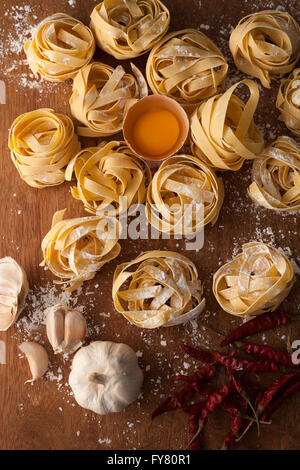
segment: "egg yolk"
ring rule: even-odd
[[[141,115],[136,122],[133,129],[133,139],[135,143],[142,152],[149,155],[158,156],[167,152],[176,144],[180,133],[180,129],[178,121],[174,115],[169,110],[153,109]]]

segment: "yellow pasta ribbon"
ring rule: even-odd
[[[196,318],[205,308],[205,300],[202,296],[202,286],[195,265],[186,257],[178,253],[167,251],[151,251],[142,254],[133,261],[119,265],[114,274],[112,295],[115,307],[129,322],[139,327],[152,329],[162,326],[168,327],[181,324]]]
[[[146,212],[149,222],[158,230],[165,233],[189,235],[197,232],[210,222],[214,224],[218,218],[224,197],[224,189],[222,177],[217,178],[215,172],[204,163],[200,161],[195,157],[188,155],[174,156],[164,161],[154,175],[152,182],[149,186],[147,197]]]
[[[288,78],[282,81],[279,89],[276,104],[276,106],[281,112],[279,119],[283,121],[287,127],[295,136],[300,137],[300,68],[296,68],[291,74]]]
[[[91,16],[91,21],[90,26],[94,34],[98,46],[117,59],[122,60],[138,57],[149,50],[161,39],[168,29],[170,21],[170,13],[164,4],[159,0],[104,0],[93,9]]]
[[[103,265],[117,257],[121,250],[118,240],[121,234],[121,224],[116,218],[99,216],[95,216],[67,219],[63,220],[66,209],[54,213],[52,223],[52,227],[42,241],[42,248],[44,259],[40,266],[48,266],[52,273],[62,280],[53,282],[64,285],[64,289],[68,291],[72,291],[78,288],[84,281],[93,279],[96,273]]]
[[[295,278],[292,265],[288,258],[280,251],[263,243],[257,242],[251,242],[242,246],[243,251],[231,261],[220,268],[215,274],[213,280],[213,292],[222,309],[235,316],[244,317],[249,315],[256,316],[268,311],[274,311],[289,293],[295,282]]]
[[[201,160],[213,167],[223,170],[231,170],[236,171],[240,169],[246,159],[255,159],[262,151],[264,147],[264,142],[262,136],[254,122],[253,118],[259,99],[259,91],[257,85],[251,80],[244,80],[235,84],[223,93],[210,98],[196,109],[191,117],[191,147],[194,154]],[[233,93],[242,84],[248,87],[250,94],[246,104]]]
[[[38,73],[45,79],[51,81],[62,81],[74,77],[81,68],[90,62],[95,51],[95,41],[91,30],[80,21],[64,13],[57,13],[43,20],[36,28],[32,34],[32,38],[25,42],[24,48],[29,65],[33,73]]]
[[[266,10],[248,15],[241,20],[230,36],[230,49],[234,59],[235,65],[242,71],[259,79],[264,87],[270,88],[271,79],[276,78],[280,78],[291,71],[295,66],[300,56],[300,27],[291,15],[285,12],[274,10]]]
[[[144,203],[146,196],[146,186],[151,180],[151,172],[146,162],[135,156],[124,142],[112,141],[99,148],[99,147],[88,148],[83,150],[70,162],[66,171],[66,180],[71,180],[74,171],[78,185],[70,189],[74,198],[82,201],[87,211],[91,213],[100,215],[104,211],[110,215],[120,215],[127,211],[131,205]]]
[[[94,137],[109,136],[117,133],[122,130],[123,120],[126,113],[127,109],[139,99],[147,96],[148,92],[147,84],[142,74],[134,64],[131,65],[134,75],[126,73],[122,66],[118,66],[114,69],[108,65],[97,62],[93,62],[80,70],[74,80],[73,87],[73,93],[70,99],[71,111],[74,117],[87,127],[78,127],[78,134],[87,137]]]
[[[254,160],[252,174],[253,181],[248,190],[248,194],[256,203],[269,209],[287,212],[296,211],[300,211],[300,146],[294,139],[284,136],[280,136],[272,145],[268,147],[260,157]]]
[[[180,31],[173,32],[165,36],[152,50],[148,58],[146,69],[147,80],[152,91],[158,94],[166,95],[174,99],[184,107],[187,111],[192,111],[202,102],[208,98],[222,91],[224,82],[228,69],[228,65],[223,55],[216,45],[203,33],[193,29],[188,29]]]
[[[33,187],[40,188],[58,185],[65,181],[65,168],[69,162],[79,151],[81,147],[77,136],[74,132],[74,128],[72,120],[67,116],[56,113],[51,109],[43,108],[20,115],[12,124],[9,134],[9,148],[11,152],[11,157],[22,179],[29,185]]]

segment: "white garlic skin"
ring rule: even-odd
[[[75,399],[79,405],[96,413],[102,415],[121,411],[138,398],[143,382],[143,373],[138,364],[138,360],[135,352],[128,345],[106,341],[96,341],[87,346],[80,349],[74,356],[69,380]]]
[[[6,331],[18,318],[24,307],[27,294],[29,289],[27,277],[25,272],[19,264],[11,257],[7,257],[0,259],[0,331]]]
[[[32,376],[32,379],[26,381],[25,383],[33,382],[40,378],[44,375],[48,368],[49,361],[48,360],[48,356],[47,352],[44,347],[39,344],[35,342],[24,342],[18,347],[25,355],[28,361]]]
[[[85,318],[79,311],[69,308],[64,303],[59,303],[47,309],[46,328],[48,339],[53,349],[55,354],[62,353],[66,353],[70,354],[73,353],[81,346],[86,334],[87,327]]]

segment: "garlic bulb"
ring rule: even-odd
[[[47,335],[50,343],[53,348],[55,354],[60,353],[74,353],[82,344],[82,342],[86,334],[86,321],[83,315],[79,311],[69,308],[61,302],[47,309],[46,327]]]
[[[48,366],[48,356],[47,352],[44,347],[39,344],[35,342],[23,342],[18,348],[25,354],[28,361],[32,376],[32,379],[26,381],[25,383],[33,382],[44,375],[47,370]]]
[[[136,354],[128,345],[115,343],[107,341],[96,341],[87,346],[82,348],[75,354],[72,365],[72,369],[69,378],[69,382],[77,402],[81,406],[98,414],[105,415],[114,412],[118,412],[124,409],[138,398],[143,381],[143,373],[139,366]]]
[[[16,261],[10,257],[6,257],[1,259],[0,260],[0,331],[6,331],[17,319],[24,307],[26,296],[29,288],[26,274]]]

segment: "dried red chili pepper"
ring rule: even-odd
[[[267,312],[259,316],[252,319],[238,327],[219,344],[224,347],[236,341],[240,341],[246,337],[268,330],[273,329],[276,327],[287,324],[289,322],[294,319],[300,319],[300,317],[292,315],[286,312],[276,311],[272,312]]]
[[[258,415],[261,416],[267,407],[272,401],[275,397],[278,392],[290,382],[294,379],[298,380],[299,376],[299,375],[295,373],[288,373],[290,374],[285,374],[279,377],[265,392],[261,400],[258,405],[257,410]]]
[[[214,369],[211,365],[207,365],[198,370],[191,376],[184,375],[182,374],[175,376],[170,379],[173,381],[180,381],[184,382],[188,384],[199,394],[202,390],[204,383],[205,380],[209,381],[210,380],[214,377],[215,373]]]
[[[180,345],[183,351],[191,357],[204,363],[211,364],[217,363],[236,371],[251,372],[274,372],[278,371],[278,364],[273,361],[256,362],[251,362],[233,357],[232,355],[224,355],[219,353],[215,351],[212,352],[202,351],[186,345],[181,343]]]
[[[225,400],[222,406],[224,410],[230,414],[231,418],[231,427],[223,442],[221,450],[226,450],[232,447],[235,443],[236,436],[238,435],[244,424],[244,420],[243,416],[247,411],[248,405],[246,401],[240,396],[237,404],[232,403],[229,399]]]
[[[198,404],[191,405],[185,408],[184,411],[188,413],[188,442],[192,442],[193,438],[197,432],[199,424],[199,418],[201,411],[203,407],[203,403],[196,403]],[[189,447],[190,450],[200,450],[201,448],[200,437],[200,434],[192,443]]]
[[[232,392],[234,389],[234,384],[231,380],[230,382],[216,390],[211,393],[203,405],[203,407],[200,414],[199,421],[198,429],[193,438],[189,443],[188,447],[190,447],[195,440],[197,439],[206,423],[209,416],[212,413],[217,409]]]
[[[280,365],[292,368],[300,368],[300,365],[295,365],[292,361],[291,356],[288,352],[278,349],[267,346],[263,346],[250,343],[240,343],[237,345],[242,350],[248,354],[253,356],[258,359],[263,360],[275,361]]]
[[[298,381],[294,383],[285,390],[280,397],[275,400],[274,400],[267,406],[265,411],[264,412],[261,417],[262,420],[265,421],[269,420],[273,414],[280,406],[288,398],[299,391],[300,391],[300,376],[298,380]]]
[[[183,408],[184,404],[193,398],[196,392],[193,384],[189,384],[182,387],[173,395],[169,397],[160,405],[155,409],[151,416],[152,421],[156,417],[166,412],[174,410],[178,408]],[[206,381],[210,380],[214,377],[215,373],[213,368],[209,365],[203,367],[197,371],[197,387],[200,391],[201,383],[204,385]]]

